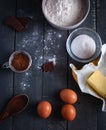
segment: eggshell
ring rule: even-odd
[[[68,121],[71,121],[75,119],[76,115],[76,110],[74,106],[69,104],[67,104],[63,106],[61,110],[61,113],[64,119]]]
[[[48,118],[50,115],[52,111],[52,107],[50,103],[47,101],[41,101],[37,106],[37,112],[40,117],[44,118]]]
[[[63,101],[66,103],[73,104],[77,101],[77,96],[76,92],[71,89],[64,89],[60,91],[60,97],[62,100]]]

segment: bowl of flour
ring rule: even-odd
[[[100,54],[101,53],[102,41],[98,33],[93,30],[89,28],[86,28],[82,27],[84,28],[79,28],[73,31],[69,36],[66,42],[66,49],[68,53],[71,58],[78,62],[85,63],[95,60]]]
[[[83,23],[86,18],[87,18],[90,8],[90,0],[43,0],[42,3],[42,7],[43,13],[48,22],[53,26],[58,28],[61,29],[66,30],[73,29],[77,27],[82,23]]]

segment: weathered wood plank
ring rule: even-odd
[[[52,27],[48,23],[43,16],[41,9],[41,4],[42,0],[17,0],[17,16],[31,16],[33,20],[29,24],[25,31],[21,33],[17,32],[16,35],[16,40],[15,37],[15,31],[8,27],[3,24],[4,19],[9,16],[15,15],[16,1],[11,1],[5,0],[7,1],[1,1],[0,8],[0,27],[1,31],[0,36],[0,65],[1,65],[8,60],[10,54],[15,50],[24,50],[30,53],[32,57],[33,63],[31,69],[27,72],[20,74],[15,74],[10,70],[2,70],[1,68],[0,75],[0,113],[4,107],[13,94],[15,95],[20,93],[24,93],[28,94],[30,99],[28,107],[25,111],[14,117],[8,119],[4,121],[0,124],[0,130],[13,130],[11,129],[18,130],[47,130],[45,129],[52,130],[72,130],[70,129],[77,130],[105,130],[106,126],[105,119],[106,121],[106,114],[101,111],[102,102],[99,100],[89,95],[83,94],[79,89],[78,85],[74,80],[71,74],[71,70],[69,67],[69,63],[72,62],[79,68],[83,65],[82,64],[74,62],[68,55],[66,52],[65,46],[67,35],[67,31],[61,31]],[[104,43],[105,43],[105,33],[106,29],[105,27],[106,19],[104,15],[106,12],[105,5],[106,7],[106,0],[99,1],[101,0],[92,0],[91,3],[91,9],[88,17],[84,23],[79,27],[88,27],[98,31]],[[76,119],[72,122],[67,122],[62,118],[61,113],[61,108],[64,103],[60,100],[59,93],[62,88],[70,88],[76,91],[78,95],[78,101],[75,105],[77,111],[77,115]],[[52,115],[47,119],[42,119],[37,115],[36,111],[36,107],[37,103],[42,100],[46,100],[50,101],[53,107]],[[50,60],[56,60],[56,67],[54,72],[42,72],[40,65]],[[14,39],[16,43],[14,48]]]
[[[97,31],[100,35],[102,39],[103,43],[103,45],[106,41],[106,25],[105,27],[106,23],[106,16],[105,18],[106,10],[106,1],[104,0],[97,0]],[[105,130],[106,128],[106,122],[105,124],[106,118],[106,113],[101,111],[102,102],[98,102],[99,109],[98,110],[98,121],[97,119],[98,123],[98,130]]]
[[[50,72],[44,72],[43,75],[43,95],[42,100],[46,100],[50,101],[53,107],[53,111],[52,114],[49,119],[44,121],[44,125],[43,130],[47,129],[50,130],[55,130],[53,129],[61,130],[59,129],[64,130],[67,128],[67,124],[66,121],[64,121],[61,115],[61,108],[63,104],[63,103],[60,99],[59,94],[60,90],[67,87],[67,55],[65,47],[65,44],[67,36],[67,31],[61,31],[57,29],[56,29],[50,25],[47,21],[45,21],[45,25],[44,40],[44,63],[49,61],[51,60],[53,61],[54,59],[56,63],[55,70],[56,71]]]
[[[69,78],[68,83],[68,87],[74,90],[75,90],[78,95],[78,102],[74,105],[77,111],[77,115],[75,120],[71,122],[68,123],[68,128],[69,130],[71,129],[80,130],[78,129],[83,130],[97,130],[97,101],[99,101],[95,98],[89,95],[85,94],[81,92],[78,85],[73,78],[71,74],[71,70],[69,68],[69,74],[68,72]],[[90,5],[91,5],[90,11],[88,16],[86,20],[84,22],[80,27],[85,27],[90,28],[96,30],[96,1],[94,0],[92,0]],[[69,63],[71,62],[76,65],[79,69],[80,68],[85,64],[78,63],[74,61],[70,58],[69,59]]]
[[[15,15],[16,3],[16,2],[17,1],[13,0],[11,2],[7,0],[3,1],[1,1],[0,4],[0,66],[5,62],[8,61],[10,55],[14,50],[14,39],[15,31],[5,25],[4,24],[4,20],[8,17],[12,15]],[[9,100],[13,95],[13,72],[8,70],[3,70],[0,68],[0,114],[3,110],[3,109],[6,105]],[[10,119],[7,119],[0,124],[0,130],[4,130],[8,129],[8,130],[12,129],[12,118],[8,118]]]
[[[42,72],[40,68],[40,65],[42,65],[43,49],[43,20],[41,8],[41,0],[39,1],[22,0],[18,0],[17,3],[17,16],[21,17],[24,16],[30,16],[32,17],[32,21],[29,24],[25,32],[19,33],[17,33],[16,38],[16,50],[23,50],[29,52],[29,53],[32,57],[33,63],[32,62],[32,67],[27,72],[20,74],[15,74],[15,80],[14,78],[15,84],[14,93],[16,94],[21,93],[25,93],[29,95],[30,100],[28,108],[25,111],[15,118],[14,119],[14,129],[17,130],[38,130],[42,129],[42,121],[40,117],[39,119],[36,113],[36,108],[37,102],[41,100],[42,92]]]

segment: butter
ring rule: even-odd
[[[88,85],[96,91],[101,97],[106,98],[106,78],[101,72],[97,70],[97,71],[94,72],[87,80]]]

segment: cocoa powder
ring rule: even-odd
[[[52,61],[50,62],[44,63],[42,66],[42,70],[45,72],[50,72],[54,71],[55,67],[53,62]]]
[[[29,64],[29,59],[27,55],[23,53],[17,53],[19,54],[15,54],[13,59],[12,62],[12,66],[17,70],[21,71],[27,69],[27,68]]]

